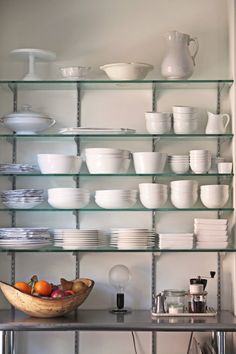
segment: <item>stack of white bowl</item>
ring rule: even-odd
[[[90,194],[88,190],[81,188],[50,188],[52,189],[48,189],[48,202],[53,208],[62,209],[77,209],[85,207],[89,203],[90,199]]]
[[[150,183],[140,183],[139,186],[140,196],[140,200],[144,207],[150,209],[154,209],[162,207],[167,201],[168,197],[168,186],[164,184]]]
[[[131,228],[112,228],[111,231],[110,245],[114,247],[116,247],[120,249],[140,249],[150,247],[154,247],[155,245],[155,234],[147,229]]]
[[[159,248],[162,249],[192,249],[193,247],[193,243],[194,237],[193,233],[160,233],[159,236]]]
[[[187,155],[171,155],[169,156],[168,157],[168,161],[172,172],[176,173],[177,174],[181,174],[185,173],[189,171],[189,156]]]
[[[200,188],[200,194],[201,202],[208,208],[220,208],[224,207],[227,202],[229,198],[229,185],[220,185],[216,184],[218,185],[202,185]]]
[[[145,113],[146,127],[147,131],[151,134],[165,134],[170,132],[171,128],[172,113],[166,112],[147,112]]]
[[[196,244],[197,248],[207,249],[210,248],[226,248],[228,245],[228,223],[227,219],[208,219],[194,218],[194,231],[196,238]]]
[[[206,150],[191,150],[190,153],[190,166],[193,172],[197,174],[206,173],[210,170],[211,164],[211,155],[210,151]]]
[[[38,163],[42,174],[60,174],[75,173],[79,173],[82,162],[82,158],[79,156],[68,155],[58,154],[38,154],[37,157]]]
[[[136,203],[138,191],[136,190],[126,190],[123,189],[119,190],[97,190],[95,193],[95,200],[96,204],[102,208],[107,209],[116,209],[129,208],[133,206]]]
[[[131,159],[131,155],[130,151],[112,148],[88,148],[84,150],[87,167],[90,173],[96,174],[103,173],[111,174],[114,173],[126,173],[129,168]]]
[[[62,247],[65,249],[87,249],[94,248],[98,247],[99,243],[99,236],[98,238],[99,233],[98,230],[91,230],[71,229],[55,229],[52,231],[54,240],[54,245],[58,247]]]
[[[195,133],[198,129],[198,111],[195,107],[183,106],[174,106],[173,109],[173,124],[174,132],[177,134],[190,134]]]
[[[181,209],[182,208],[190,208],[194,206],[198,199],[198,182],[194,180],[181,180],[177,181],[174,181],[170,182],[171,190],[171,201],[173,205],[177,208]]]
[[[138,173],[142,174],[147,173],[163,173],[167,158],[167,153],[155,152],[134,152],[133,155],[134,164],[135,172]]]

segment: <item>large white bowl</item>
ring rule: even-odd
[[[203,204],[208,208],[222,208],[227,202],[229,198],[229,186],[227,185],[204,185],[200,187],[200,197]]]
[[[117,63],[107,64],[100,67],[100,69],[104,71],[111,80],[139,80],[144,79],[148,72],[152,70],[153,66],[149,64],[143,63],[138,63],[132,62],[130,63]]]
[[[187,193],[176,193],[172,191],[171,192],[171,201],[174,206],[179,209],[186,208],[191,208],[194,206],[198,199],[198,194],[197,192]]]
[[[40,169],[43,174],[50,173],[54,174],[79,173],[81,167],[82,161],[81,157],[80,156],[76,156],[59,154],[38,154],[37,157],[38,162]]]
[[[87,155],[86,156],[86,164],[88,169],[90,173],[95,174],[103,173],[107,174],[118,173],[126,173],[128,170],[130,165],[131,159],[122,157],[121,155],[120,157],[114,156],[114,157],[108,154],[100,155],[93,154],[89,154]]]
[[[49,128],[54,125],[56,121],[50,118],[42,117],[4,117],[0,119],[0,123],[5,127],[17,133],[18,134],[35,134],[39,132],[43,131]]]
[[[61,209],[79,209],[84,207],[89,204],[90,198],[91,197],[87,196],[86,197],[78,199],[74,199],[70,198],[67,199],[63,198],[52,198],[52,197],[48,199],[48,203],[54,208]]]
[[[127,150],[112,148],[85,148],[84,151],[85,156],[89,156],[90,155],[94,156],[94,155],[98,156],[102,156],[106,155],[111,156],[121,156],[125,158],[130,158],[131,153]]]
[[[153,209],[160,208],[167,202],[168,196],[167,190],[163,192],[164,191],[160,191],[156,190],[151,193],[148,193],[140,192],[140,200],[144,207],[149,209]]]
[[[176,190],[181,192],[194,191],[198,190],[198,182],[195,180],[179,180],[175,181],[172,181],[170,182],[171,190]]]
[[[167,158],[167,154],[166,153],[156,152],[134,152],[133,155],[134,162],[134,166],[136,173],[162,173],[164,169],[166,162]]]

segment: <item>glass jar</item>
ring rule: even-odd
[[[188,312],[191,313],[205,313],[207,309],[207,292],[203,292],[202,294],[189,294],[188,297]]]
[[[178,308],[180,313],[180,309],[180,308],[184,309],[181,312],[184,312],[185,308],[185,299],[186,291],[184,290],[175,290],[169,289],[171,290],[164,290],[165,302],[165,312],[169,313],[169,307],[176,308]]]

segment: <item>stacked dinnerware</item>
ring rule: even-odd
[[[137,201],[137,197],[138,191],[136,190],[126,190],[120,189],[122,190],[97,190],[95,193],[95,200],[96,204],[102,208],[107,209],[112,209],[129,208],[133,206]]]
[[[229,186],[227,185],[202,185],[200,188],[200,196],[202,204],[208,208],[222,208],[227,202],[229,198]]]
[[[196,237],[196,247],[204,249],[213,248],[226,248],[228,245],[228,223],[227,219],[206,219],[194,218],[194,233]]]
[[[44,200],[44,191],[40,189],[17,189],[13,190],[9,190],[3,191],[1,193],[1,199],[3,204],[9,208],[16,209],[30,209],[35,207],[42,203]]]
[[[177,208],[181,209],[182,208],[190,208],[194,206],[198,199],[198,182],[194,180],[181,180],[177,181],[174,181],[170,182],[171,190],[171,201],[173,205]]]
[[[168,197],[168,186],[164,184],[150,183],[141,183],[140,185],[139,183],[140,200],[144,207],[148,208],[149,209],[154,209],[162,207],[167,201]]]
[[[171,125],[172,113],[166,112],[145,112],[146,127],[147,131],[151,134],[164,134],[169,133],[171,129]]]
[[[171,171],[177,174],[181,174],[185,173],[189,171],[189,156],[187,155],[170,155],[169,157],[168,155],[168,160],[170,167]]]
[[[120,249],[140,249],[144,248],[153,247],[155,246],[155,234],[147,229],[131,228],[113,228],[111,230],[110,245],[114,247],[116,247]]]
[[[206,173],[210,170],[211,164],[211,153],[207,150],[191,150],[190,153],[190,166],[193,172],[197,174]]]
[[[43,174],[48,173],[50,174],[79,173],[82,162],[82,158],[79,156],[68,155],[58,154],[38,154],[37,157],[38,162],[40,169]]]
[[[50,188],[52,189],[48,189],[48,202],[53,208],[64,209],[77,209],[82,208],[89,204],[90,198],[90,194],[88,190],[81,188]]]
[[[160,233],[159,236],[159,248],[162,249],[192,249],[193,247],[194,236],[193,233]]]
[[[65,249],[85,249],[95,248],[99,246],[99,234],[98,230],[76,229],[55,229],[51,232],[53,233],[54,245],[58,247],[62,247]]]
[[[163,173],[167,158],[167,154],[166,153],[156,152],[134,152],[133,155],[134,164],[135,172],[140,174],[145,173]]]
[[[38,172],[38,168],[39,167],[28,164],[14,164],[8,163],[10,164],[0,164],[0,172],[3,173],[31,173]]]
[[[131,158],[131,153],[126,150],[117,149],[113,148],[88,148],[84,150],[87,167],[90,173],[96,174],[103,173],[111,174],[114,173],[126,173],[129,169]]]
[[[198,111],[195,107],[183,106],[175,106],[171,109],[173,109],[173,124],[174,132],[177,134],[188,134],[195,133],[198,129]]]
[[[48,228],[0,228],[0,247],[10,249],[36,249],[47,246],[50,246],[52,243],[51,237]]]

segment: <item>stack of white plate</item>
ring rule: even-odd
[[[30,209],[40,204],[44,201],[44,191],[40,189],[17,189],[15,190],[10,190],[2,191],[1,194],[1,199],[3,204],[9,208],[16,209]]]
[[[172,172],[177,173],[175,174],[180,174],[188,172],[189,168],[189,156],[187,155],[171,155],[169,156],[168,157],[168,161]]]
[[[113,228],[112,230],[111,228],[110,244],[111,246],[116,247],[120,249],[141,249],[155,246],[155,234],[151,231],[147,229],[135,228]]]
[[[51,237],[48,228],[0,228],[0,247],[8,249],[36,249],[48,246],[50,246],[52,243]]]
[[[107,209],[115,209],[130,208],[136,203],[138,191],[136,190],[126,190],[120,189],[122,190],[97,190],[95,193],[95,200],[96,204],[102,208]]]
[[[193,247],[194,236],[193,233],[160,233],[159,236],[159,248],[162,249],[192,249]]]
[[[194,218],[194,232],[196,236],[196,244],[197,248],[207,249],[210,248],[226,248],[228,245],[228,223],[227,219],[206,219]]]
[[[211,155],[210,151],[206,150],[191,150],[190,153],[190,166],[193,172],[197,174],[206,173],[210,170],[211,164]]]
[[[99,231],[97,230],[91,230],[71,229],[54,229],[52,232],[54,240],[54,245],[58,247],[63,247],[63,249],[71,249],[75,250],[82,249],[88,249],[95,248],[99,246]]]

